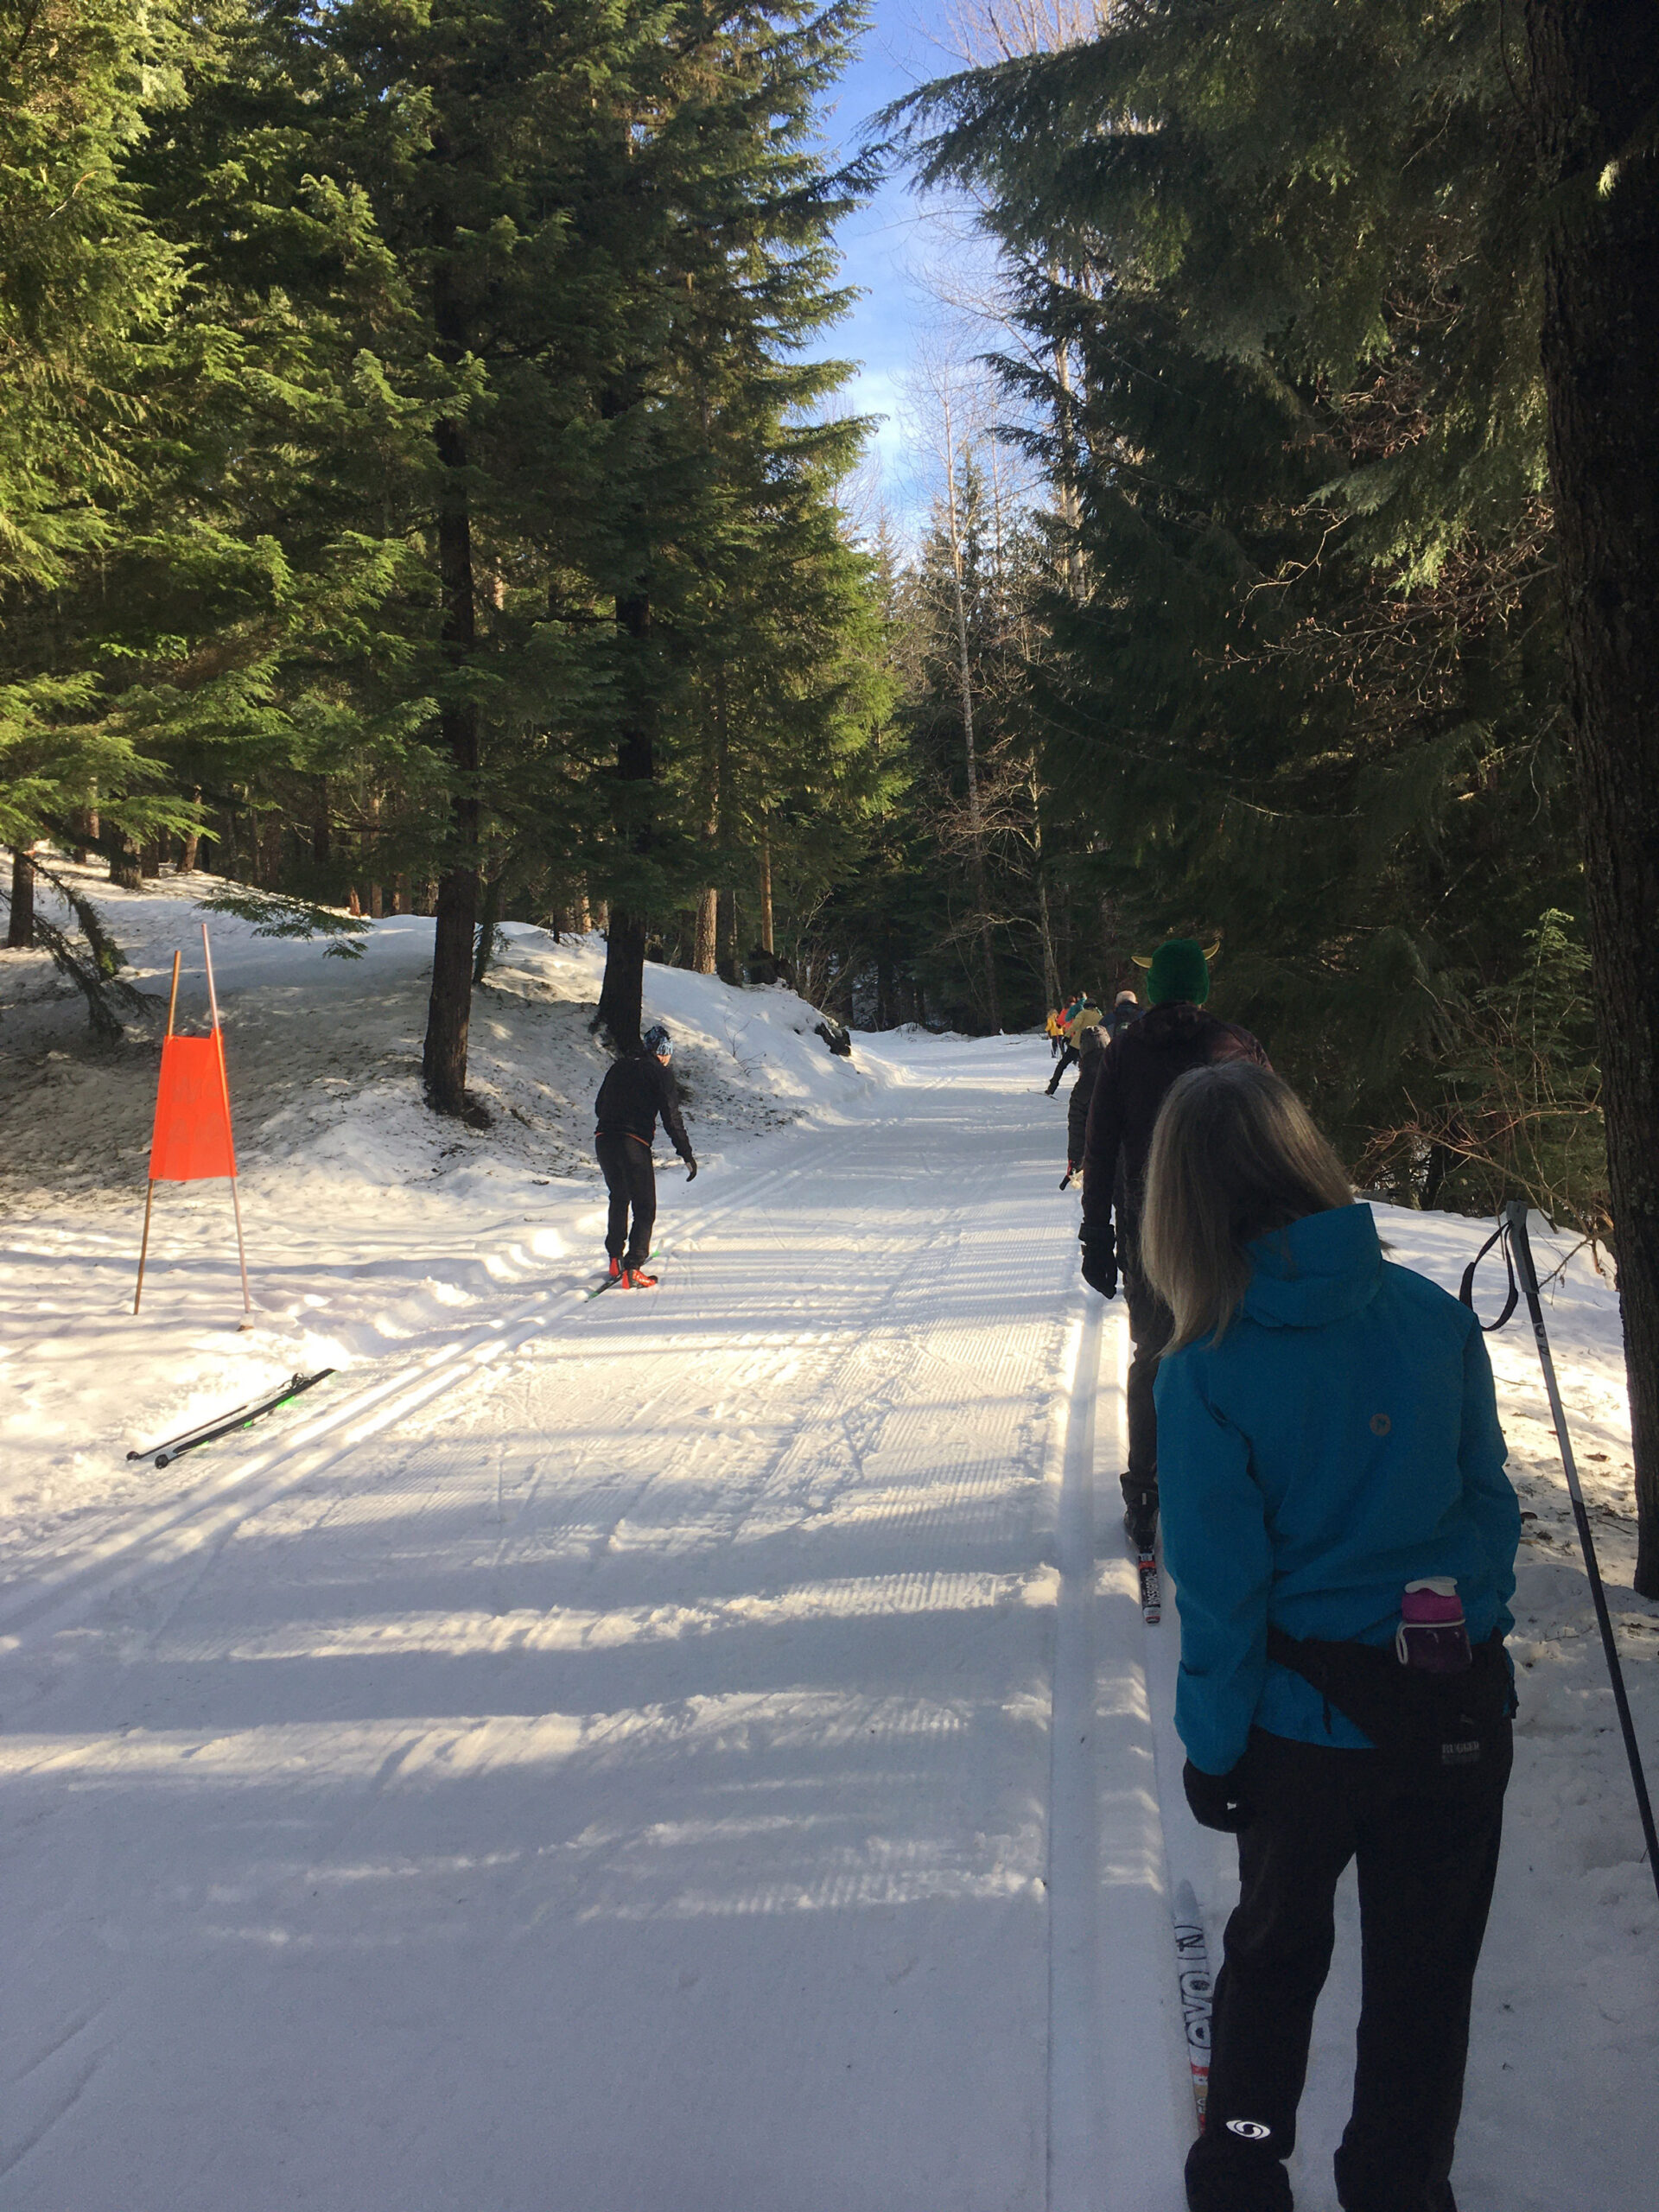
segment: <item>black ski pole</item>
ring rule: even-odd
[[[1605,1656],[1656,1891],[1659,1892],[1659,1841],[1614,1634],[1546,1331],[1536,1273],[1527,1230],[1527,1207],[1524,1200],[1510,1200],[1503,1211],[1510,1246],[1519,1271],[1521,1290],[1528,1306]]]

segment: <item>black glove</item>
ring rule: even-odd
[[[1085,1283],[1104,1298],[1109,1300],[1116,1296],[1119,1285],[1114,1240],[1109,1235],[1105,1237],[1084,1236],[1081,1239],[1081,1271]]]
[[[685,1161],[686,1170],[686,1179],[688,1184],[696,1179],[698,1171],[696,1158],[688,1155]]]
[[[1225,1775],[1217,1777],[1197,1768],[1189,1758],[1183,1767],[1183,1785],[1189,1806],[1196,1820],[1204,1827],[1224,1833],[1236,1833],[1249,1825],[1255,1812],[1243,1795],[1240,1777],[1243,1764],[1243,1760]]]

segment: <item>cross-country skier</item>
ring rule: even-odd
[[[1079,1031],[1077,1046],[1078,1072],[1068,1102],[1067,1118],[1067,1175],[1074,1178],[1081,1168],[1089,1107],[1109,1036],[1104,1024],[1095,1024]]]
[[[1067,1009],[1063,1020],[1061,1052],[1046,1087],[1046,1095],[1052,1096],[1067,1071],[1078,1063],[1080,1038],[1085,1030],[1100,1025],[1103,1019],[1101,1008],[1090,999],[1082,995]]]
[[[1238,1063],[1190,1071],[1168,1093],[1150,1153],[1141,1262],[1174,1318],[1157,1384],[1166,1555],[1176,1580],[1182,1650],[1175,1719],[1187,1752],[1185,1794],[1201,1823],[1237,1834],[1241,1888],[1215,1990],[1206,2123],[1185,2165],[1190,2212],[1291,2212],[1287,2172],[1315,2007],[1332,1952],[1334,1891],[1349,1861],[1357,1859],[1363,1978],[1351,2115],[1335,2160],[1337,2199],[1347,2212],[1457,2212],[1449,2178],[1462,2093],[1473,1980],[1493,1887],[1511,1751],[1512,1676],[1503,1648],[1521,1524],[1483,1338],[1473,1314],[1424,1276],[1384,1261],[1370,1207],[1355,1202],[1342,1166],[1287,1085],[1262,1067]]]
[[[658,1117],[686,1166],[688,1183],[696,1178],[697,1167],[679,1109],[674,1081],[669,1071],[672,1046],[667,1029],[657,1023],[645,1030],[639,1048],[619,1058],[606,1074],[597,1096],[595,1150],[610,1195],[606,1243],[610,1276],[626,1288],[656,1287],[657,1278],[645,1272],[656,1214],[656,1192],[652,1147]]]
[[[1106,1017],[1105,1027],[1109,1039],[1115,1039],[1135,1020],[1140,1018],[1141,1011],[1136,993],[1126,988],[1116,994],[1111,1013]]]
[[[1128,1379],[1128,1466],[1121,1479],[1126,1505],[1125,1525],[1131,1546],[1144,1555],[1154,1549],[1158,1512],[1157,1430],[1153,1391],[1158,1358],[1169,1332],[1169,1312],[1146,1281],[1140,1264],[1139,1242],[1147,1159],[1159,1109],[1172,1084],[1188,1069],[1219,1060],[1245,1058],[1267,1065],[1267,1056],[1250,1033],[1200,1011],[1211,988],[1205,950],[1192,938],[1166,941],[1147,963],[1147,1011],[1116,1036],[1094,1087],[1083,1152],[1082,1272],[1086,1283],[1109,1300],[1116,1292],[1121,1269],[1135,1351]]]

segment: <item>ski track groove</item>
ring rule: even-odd
[[[1090,1934],[1100,1838],[1076,1812],[1096,1786],[1094,1749],[1064,1738],[1096,1699],[1093,1434],[1103,1333],[1100,1311],[1036,1298],[1029,1238],[991,1243],[977,1220],[1007,1171],[989,1147],[947,1166],[949,1127],[919,1134],[893,1178],[909,1185],[907,1230],[874,1241],[819,1239],[829,1280],[798,1327],[719,1326],[749,1292],[743,1237],[798,1249],[801,1224],[781,1234],[769,1205],[805,1173],[846,1174],[877,1135],[864,1128],[772,1175],[767,1207],[734,1198],[719,1219],[747,1210],[728,1248],[713,1220],[686,1225],[662,1313],[617,1299],[572,1309],[584,1326],[546,1330],[534,1360],[509,1357],[528,1308],[459,1339],[419,1372],[375,1385],[385,1420],[315,1454],[296,1440],[266,1462],[267,1480],[227,1501],[222,1478],[191,1507],[198,1541],[188,1552],[141,1534],[31,1627],[37,1635],[102,1607],[106,1657],[206,1669],[229,1658],[306,1664],[331,1656],[475,1658],[505,1672],[537,1655],[624,1655],[765,1623],[987,1619],[1027,1603],[1033,1578],[1058,1583],[1046,1792],[1006,1827],[950,1841],[929,1809],[912,1815],[916,1833],[866,1835],[835,1796],[802,1827],[819,1787],[787,1762],[844,1742],[840,1793],[886,1787],[882,1745],[963,1743],[984,1725],[971,1690],[911,1687],[743,1688],[565,1712],[515,1707],[508,1693],[466,1710],[371,1713],[347,1730],[301,1719],[258,1748],[246,1723],[164,1733],[130,1746],[135,1777],[204,1752],[232,1778],[257,1753],[272,1773],[315,1774],[321,1817],[262,1846],[207,1934],[259,1950],[317,1917],[304,1902],[353,1878],[403,1863],[389,1798],[442,1781],[486,1787],[556,1743],[556,1797],[582,1805],[586,1823],[569,1837],[557,1826],[505,1880],[529,1901],[583,1883],[582,1924],[766,1920],[1017,1898],[1046,1867],[1046,2131],[1035,2135],[1036,2196],[1012,2184],[995,2202],[1010,2212],[1108,2212],[1096,2164],[1102,2130],[1085,2094],[1099,2073],[1097,1933]],[[780,1872],[734,1860],[716,1777],[734,1758],[753,1770],[746,1834],[803,1837]],[[12,1759],[13,1777],[67,1764],[115,1776],[129,1765],[124,1729]],[[689,1782],[669,1821],[638,1825],[639,1776],[672,1763]],[[265,1605],[218,1602],[230,1634],[188,1616],[215,1577],[233,1570]],[[608,1368],[622,1396],[613,1420],[560,1427],[563,1400],[601,1404]],[[465,1940],[461,1906],[476,1878],[456,1872],[457,1897],[425,1931],[430,1942]],[[1030,1517],[1059,1453],[1059,1528],[1046,1544]],[[967,1268],[976,1321],[938,1311],[937,1286]],[[289,1596],[326,1598],[336,1585],[369,1599],[348,1610],[290,1612]],[[640,1560],[662,1565],[654,1600],[622,1604]],[[807,1529],[847,1541],[810,1560],[783,1548]],[[988,2212],[992,2201],[966,2177],[939,2205]],[[480,1605],[457,1611],[453,1586],[476,1573]],[[704,1325],[696,1254],[716,1266]],[[309,1567],[302,1553],[327,1533],[344,1548]],[[420,1609],[442,1555],[451,1589]],[[913,1949],[884,1974],[895,1988],[918,1964]],[[443,1421],[434,1433],[431,1400],[453,1390]],[[943,1205],[914,1190],[924,1171]],[[742,1573],[709,1573],[742,1553]],[[665,1464],[626,1465],[644,1447]],[[17,2151],[25,2158],[60,2113]]]
[[[15,1644],[36,1643],[79,1618],[118,1589],[205,1547],[202,1573],[207,1573],[235,1530],[290,1491],[327,1471],[367,1439],[357,1434],[332,1447],[329,1440],[368,1411],[397,1402],[388,1418],[377,1422],[373,1435],[393,1430],[442,1392],[487,1373],[496,1354],[516,1350],[546,1316],[542,1310],[551,1301],[582,1319],[584,1304],[571,1304],[586,1274],[559,1277],[524,1307],[479,1326],[425,1357],[416,1375],[399,1374],[378,1381],[357,1398],[302,1424],[291,1439],[254,1452],[250,1465],[218,1472],[157,1510],[124,1509],[111,1517],[114,1528],[47,1553],[40,1559],[15,1558],[0,1597],[0,1633],[10,1632]],[[747,1200],[735,1196],[687,1224],[670,1250],[691,1244]],[[772,1186],[797,1179],[823,1165],[817,1157],[770,1170],[760,1181]],[[323,1452],[300,1472],[283,1475],[281,1467],[321,1440]],[[271,1470],[275,1477],[238,1498],[232,1494],[254,1474]],[[840,1133],[840,1141],[855,1154],[865,1130]],[[505,1332],[523,1326],[524,1335],[511,1340]],[[163,1548],[165,1539],[194,1538]]]

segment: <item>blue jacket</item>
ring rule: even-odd
[[[1327,1725],[1320,1693],[1264,1656],[1269,1620],[1294,1637],[1385,1643],[1394,1636],[1405,1582],[1437,1574],[1455,1577],[1473,1641],[1509,1628],[1520,1523],[1484,1344],[1473,1315],[1427,1278],[1384,1261],[1370,1207],[1357,1204],[1308,1217],[1248,1248],[1255,1269],[1240,1313],[1218,1342],[1200,1338],[1163,1361],[1156,1382],[1160,1499],[1166,1560],[1176,1584],[1182,1638],[1176,1725],[1195,1766],[1222,1775],[1243,1754],[1251,1725],[1293,1739],[1354,1749],[1370,1740],[1336,1712]]]

